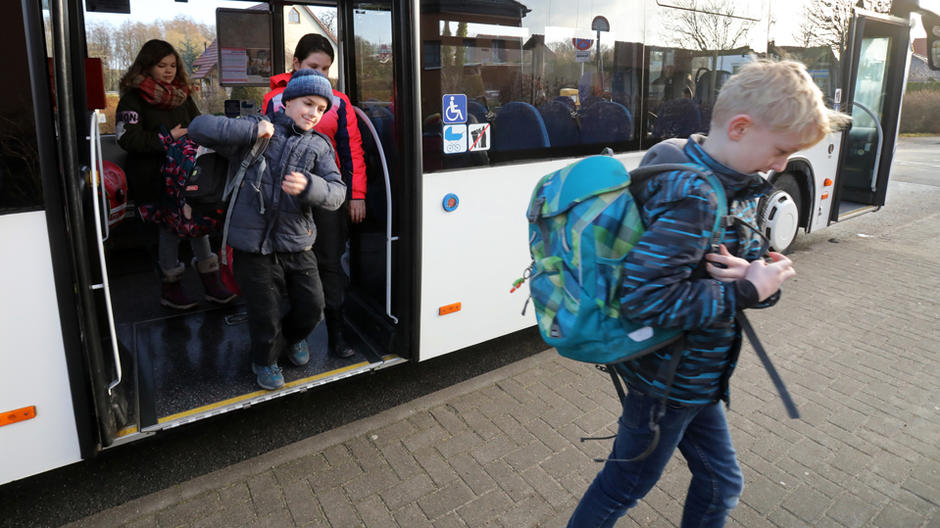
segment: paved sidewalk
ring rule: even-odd
[[[774,310],[753,313],[751,318],[797,402],[803,419],[789,421],[769,379],[747,346],[732,384],[731,429],[747,483],[739,506],[732,514],[731,527],[940,527],[940,214],[934,209],[920,220],[893,223],[885,213],[872,223],[845,224],[805,239],[793,257],[799,272]],[[577,501],[600,466],[590,458],[606,456],[610,442],[578,442],[580,436],[612,433],[620,409],[611,384],[605,374],[547,351],[396,408],[133,501],[68,525],[86,527],[310,526],[499,527],[564,526]],[[689,473],[677,454],[657,487],[618,526],[677,526]],[[937,188],[907,186],[904,192],[936,194]],[[857,236],[861,226],[873,226],[869,236]]]

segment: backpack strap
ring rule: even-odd
[[[772,363],[769,356],[757,336],[752,326],[746,316],[743,310],[738,310],[735,315],[735,319],[741,327],[751,344],[775,386],[780,396],[787,411],[788,415],[791,419],[798,419],[800,416],[795,404],[778,372]]]
[[[268,136],[263,138],[259,138],[255,141],[242,161],[234,176],[227,183],[223,195],[223,199],[229,202],[223,227],[223,233],[221,243],[221,259],[223,263],[227,262],[227,240],[232,212],[233,212],[239,189],[249,166],[259,159],[264,163],[263,154],[271,140]],[[260,168],[263,172],[264,167]]]

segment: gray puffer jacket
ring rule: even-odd
[[[312,131],[304,132],[295,127],[292,119],[283,113],[276,113],[272,119],[275,131],[263,155],[264,163],[259,160],[251,165],[246,172],[231,213],[228,244],[238,250],[262,254],[305,251],[311,248],[316,238],[316,228],[311,208],[318,207],[328,210],[337,210],[345,199],[346,189],[335,163],[335,157],[330,141],[319,133]],[[188,133],[199,144],[213,149],[230,160],[230,175],[242,161],[257,136],[258,122],[264,118],[260,116],[233,118],[203,115],[193,120],[188,127]],[[304,191],[293,197],[280,189],[284,176],[294,171],[307,175],[308,184]]]

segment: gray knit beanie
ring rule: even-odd
[[[310,95],[315,95],[323,97],[327,102],[327,106],[326,110],[328,111],[332,105],[333,94],[331,85],[329,81],[321,72],[311,69],[304,68],[294,72],[287,86],[282,95],[282,102],[286,103],[288,101],[295,98]]]

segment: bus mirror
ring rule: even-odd
[[[926,13],[922,13],[922,20],[927,37],[927,48],[926,52],[931,69],[940,70],[940,16]]]

